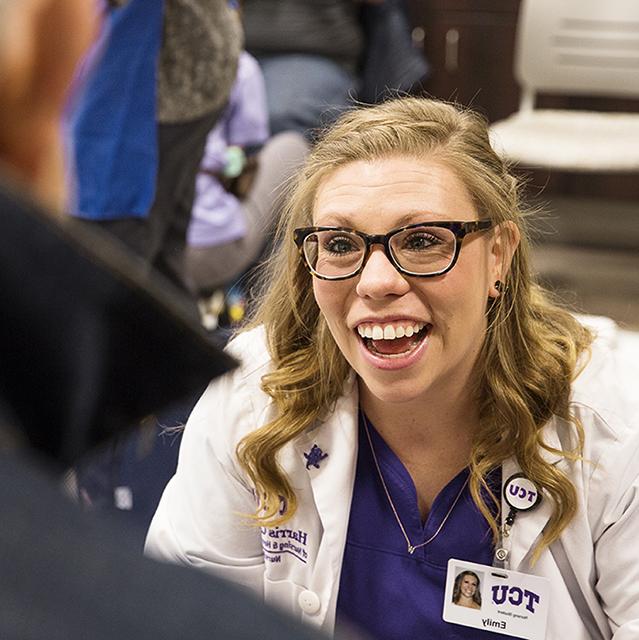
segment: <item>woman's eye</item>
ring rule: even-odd
[[[423,232],[415,232],[407,236],[402,243],[402,249],[414,251],[423,251],[428,249],[441,243],[441,239],[432,234]]]
[[[324,249],[329,252],[335,254],[346,254],[354,251],[358,251],[358,247],[352,239],[346,236],[333,236],[325,241],[324,245]]]

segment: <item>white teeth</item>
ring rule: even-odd
[[[361,337],[376,340],[391,340],[404,337],[410,337],[419,332],[424,327],[426,323],[418,322],[412,325],[409,324],[405,325],[399,324],[395,325],[391,324],[383,325],[358,325],[357,330]]]

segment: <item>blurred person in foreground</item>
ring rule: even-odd
[[[232,587],[193,571],[155,563],[131,552],[131,538],[111,521],[83,514],[62,495],[58,486],[61,471],[90,447],[123,430],[160,405],[177,398],[233,366],[234,362],[209,345],[167,298],[164,289],[145,276],[115,245],[89,231],[72,228],[64,221],[63,161],[59,123],[75,64],[95,32],[95,17],[84,0],[0,0],[0,295],[3,311],[0,321],[0,509],[3,517],[0,532],[0,637],[4,640],[72,640],[80,637],[95,640],[174,640],[178,638],[312,638],[316,636]]]
[[[251,587],[261,596],[329,632],[348,619],[377,639],[436,638],[630,639],[639,637],[639,557],[633,544],[639,533],[639,415],[635,387],[638,353],[625,349],[620,329],[607,318],[577,317],[558,305],[531,275],[523,205],[517,180],[490,146],[486,121],[473,112],[431,99],[403,98],[345,113],[315,145],[292,187],[282,218],[282,234],[253,320],[229,345],[229,352],[242,360],[242,367],[212,383],[192,413],[184,431],[177,471],[165,490],[147,537],[148,554],[199,567]],[[452,603],[454,577],[464,569],[482,575],[482,611],[473,611]]]

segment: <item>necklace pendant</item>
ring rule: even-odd
[[[409,554],[412,555],[414,553],[415,549],[415,547],[413,545],[409,544],[407,549]]]

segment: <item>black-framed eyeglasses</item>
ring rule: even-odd
[[[371,235],[349,228],[321,226],[294,229],[294,240],[306,265],[313,276],[326,280],[341,280],[357,276],[363,269],[373,244],[383,244],[387,258],[400,273],[411,276],[428,277],[443,275],[452,269],[457,261],[463,240],[467,234],[490,229],[493,225],[491,219],[467,222],[453,221],[421,222],[395,229],[384,235]]]

